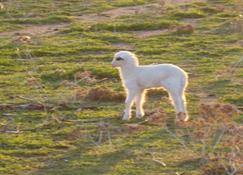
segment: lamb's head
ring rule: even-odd
[[[115,67],[121,67],[119,68],[128,67],[133,67],[138,66],[138,60],[135,54],[132,53],[128,51],[120,51],[116,53],[115,54],[112,62],[112,66]]]

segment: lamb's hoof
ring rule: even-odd
[[[140,119],[145,115],[143,114],[136,114],[136,118],[139,119]]]
[[[185,122],[188,121],[189,118],[187,114],[183,112],[179,112],[178,114],[177,112],[176,119],[176,120],[180,122],[183,121]]]
[[[125,121],[127,121],[131,118],[128,116],[123,116],[122,120]]]

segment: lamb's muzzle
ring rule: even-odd
[[[112,62],[112,66],[118,68],[122,82],[127,94],[127,97],[125,103],[125,109],[123,117],[123,120],[128,120],[131,116],[131,107],[135,101],[136,107],[136,117],[139,118],[144,116],[143,106],[145,93],[146,89],[163,87],[168,92],[171,98],[177,115],[177,119],[180,120],[187,121],[189,117],[188,116],[186,107],[185,90],[187,86],[188,82],[188,77],[186,72],[177,66],[172,64],[145,65],[140,66],[136,55],[128,51],[120,51],[115,54]]]

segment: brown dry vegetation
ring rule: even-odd
[[[240,112],[235,105],[229,104],[223,104],[217,103],[207,104],[201,103],[198,109],[200,115],[207,120],[212,120],[210,119],[222,121],[223,120],[232,120],[233,117],[238,117]]]
[[[86,97],[87,100],[96,101],[123,101],[125,98],[125,94],[121,92],[115,92],[115,91],[110,89],[106,87],[96,87],[91,89],[90,89]]]
[[[190,149],[195,157],[200,157],[200,164],[203,174],[208,175],[218,175],[241,174],[243,171],[243,165],[242,167],[243,159],[242,151],[243,147],[243,139],[242,141],[243,130],[241,125],[233,121],[233,117],[239,116],[239,112],[237,108],[233,105],[216,103],[217,104],[201,104],[198,110],[201,116],[185,123],[179,123],[178,127],[183,127],[180,129],[176,129],[177,131],[175,136],[180,140],[185,149]],[[200,149],[195,149],[195,144],[201,144]]]
[[[176,33],[179,34],[192,34],[193,33],[195,29],[194,28],[191,24],[187,24],[185,25],[181,25],[176,27]]]
[[[166,124],[167,115],[166,114],[161,108],[157,109],[151,111],[147,111],[146,114],[146,121],[150,124],[158,125],[159,126],[164,127]]]

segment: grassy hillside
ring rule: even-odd
[[[2,0],[0,6],[0,174],[71,175],[104,174],[108,175],[140,174],[145,175],[162,174],[166,175],[191,174],[195,175],[236,174],[242,174],[243,94],[242,86],[243,82],[243,3],[239,0],[210,0],[180,1],[140,0],[60,0],[56,1],[46,0]],[[149,92],[144,108],[147,114],[146,119],[133,119],[127,123],[120,120],[124,105],[124,93],[119,78],[117,70],[111,67],[111,61],[114,53],[120,50],[130,50],[137,54],[141,64],[164,63],[177,64],[189,73],[189,86],[187,92],[188,108],[191,119],[188,123],[174,123],[175,115],[167,94],[162,90]]]

